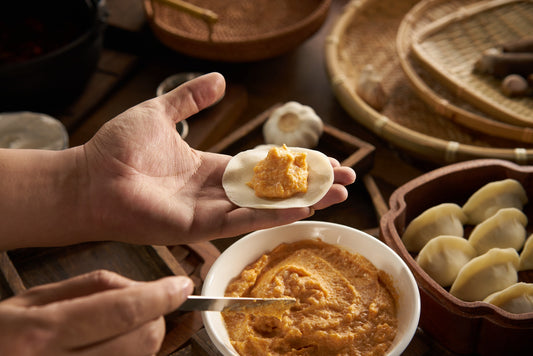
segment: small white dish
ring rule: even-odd
[[[67,148],[69,144],[69,138],[68,133],[64,125],[58,120],[46,114],[26,111],[19,112],[8,112],[0,114],[0,148],[60,150]]]
[[[247,266],[252,263],[263,254],[270,251],[280,244],[286,242],[293,242],[304,239],[319,238],[324,242],[339,246],[351,252],[359,253],[365,257],[378,268],[386,272],[391,278],[398,295],[398,322],[399,328],[395,339],[389,350],[388,355],[400,355],[409,344],[417,329],[420,313],[420,298],[416,282],[411,272],[403,260],[389,247],[374,237],[356,229],[343,225],[318,221],[302,221],[274,228],[256,231],[245,236],[232,245],[222,253],[212,266],[206,277],[203,286],[202,295],[223,296],[228,283],[235,277]],[[231,344],[221,313],[217,312],[201,312],[205,328],[213,343],[222,354],[228,356],[238,355]]]

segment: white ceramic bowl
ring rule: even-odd
[[[223,252],[212,266],[204,282],[202,295],[223,296],[227,285],[235,277],[247,266],[253,262],[263,254],[270,251],[283,242],[291,242],[311,238],[319,238],[325,242],[340,246],[351,252],[356,252],[364,256],[378,268],[389,274],[399,295],[398,306],[398,322],[399,328],[395,339],[389,351],[389,355],[400,355],[408,345],[415,333],[417,328],[420,314],[420,299],[417,284],[410,270],[401,258],[386,245],[374,237],[358,230],[342,225],[332,223],[316,221],[304,221],[269,229],[261,230],[249,234],[240,239]],[[212,341],[221,353],[225,355],[238,355],[231,344],[220,312],[203,312],[202,316],[206,330]]]

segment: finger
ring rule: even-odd
[[[340,162],[336,159],[332,157],[328,157],[329,160],[332,166],[332,167],[336,168],[334,167],[338,167],[340,166]]]
[[[216,102],[223,95],[225,88],[225,79],[220,73],[210,73],[196,78],[179,86],[179,87],[160,97],[163,100],[167,100],[171,106],[175,107],[179,114],[172,116],[174,122],[180,121],[193,115]]]
[[[356,174],[354,170],[352,168],[344,166],[334,167],[334,182],[343,185],[348,185],[354,183],[356,179]]]
[[[348,192],[344,185],[340,184],[333,184],[330,189],[322,199],[312,207],[317,210],[324,209],[328,207],[333,205],[338,204],[346,200],[348,196]]]
[[[29,289],[23,293],[6,301],[6,303],[22,306],[33,306],[44,305],[49,303],[63,300],[76,298],[107,290],[126,287],[137,283],[118,274],[107,270],[98,270],[62,281],[39,286]]]
[[[309,207],[301,207],[303,208],[277,209],[262,209],[240,208],[234,210],[227,214],[222,230],[224,231],[226,236],[234,236],[256,230],[263,229],[286,224],[306,218],[312,215],[314,210]]]
[[[111,339],[79,349],[73,350],[77,356],[89,356],[112,355],[154,355],[159,351],[165,335],[165,324],[163,316],[144,324],[130,332],[123,334]]]
[[[173,276],[150,282],[140,283],[124,288],[107,291],[89,296],[50,305],[48,311],[56,316],[57,323],[62,329],[61,331],[68,343],[65,347],[76,347],[82,345],[88,345],[132,331],[147,322],[153,320],[174,310],[184,302],[193,289],[193,283],[189,278],[182,276]]]

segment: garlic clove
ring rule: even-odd
[[[376,110],[381,111],[387,102],[387,97],[384,89],[382,85],[382,79],[371,64],[364,66],[359,76],[356,87],[357,94],[371,107]]]

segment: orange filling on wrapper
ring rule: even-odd
[[[254,168],[254,174],[251,181],[246,184],[255,191],[256,196],[263,198],[288,198],[298,193],[303,193],[307,192],[308,186],[308,166],[306,158],[308,154],[304,153],[291,152],[284,144],[282,147],[274,147],[270,149],[265,159],[261,160]]]

